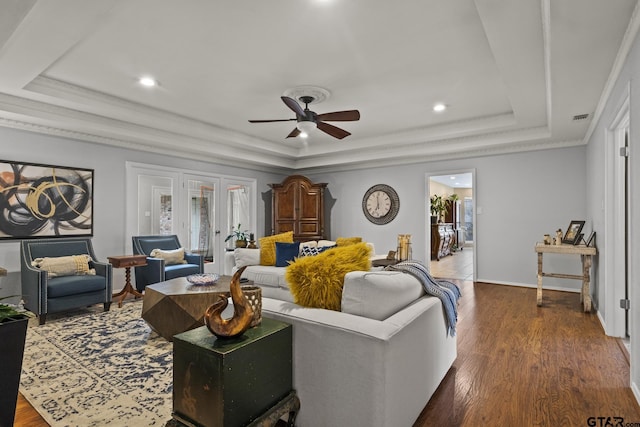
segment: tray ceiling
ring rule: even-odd
[[[323,170],[461,157],[576,145],[582,144],[636,31],[636,0],[501,1],[479,0],[402,2],[359,0],[187,1],[145,0],[88,2],[84,0],[4,0],[0,22],[0,125],[54,134],[88,141],[213,161],[233,162],[271,170]],[[307,84],[327,89],[329,98],[310,107],[318,113],[358,108],[361,121],[333,123],[353,134],[341,141],[316,131],[306,140],[286,137],[296,122],[250,124],[247,119],[287,119],[295,116],[279,99],[287,91]],[[152,89],[138,85],[138,77],[152,75],[160,84]],[[449,107],[442,113],[433,112],[433,106],[440,102]],[[575,115],[588,114],[586,119],[574,120]]]

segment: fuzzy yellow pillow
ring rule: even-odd
[[[370,255],[371,250],[365,242],[351,245],[333,248],[311,257],[300,257],[286,268],[285,277],[296,304],[307,307],[323,308],[337,311],[341,311],[341,300],[344,276],[349,272],[361,270],[366,271],[371,268]]]
[[[362,238],[360,237],[338,237],[336,240],[336,244],[338,247],[343,246],[345,246],[362,242]]]
[[[293,231],[283,233],[279,234],[265,237],[259,239],[260,253],[260,265],[269,266],[274,266],[276,262],[276,242],[289,243],[293,243]]]

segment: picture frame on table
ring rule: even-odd
[[[593,230],[586,241],[586,246],[589,247],[595,247],[596,239],[596,232],[594,231]]]
[[[574,241],[573,245],[575,246],[580,245],[583,241],[584,234],[582,233],[580,233],[576,239]]]
[[[581,231],[584,226],[585,222],[586,221],[572,220],[563,238],[562,239],[562,243],[571,244],[575,245],[577,240],[578,243],[581,238]]]

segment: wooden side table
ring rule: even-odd
[[[127,294],[132,294],[136,297],[143,297],[143,295],[134,288],[131,283],[131,267],[143,266],[147,264],[146,255],[124,255],[122,256],[114,256],[108,257],[109,263],[115,268],[125,268],[125,286],[120,292],[113,294],[112,298],[115,299],[119,297],[118,307],[121,308],[124,299],[126,298]]]
[[[590,278],[590,270],[592,263],[592,257],[596,255],[597,251],[595,247],[589,247],[585,245],[571,245],[567,244],[557,245],[546,245],[543,243],[537,243],[535,249],[538,259],[537,282],[537,305],[542,307],[542,283],[543,277],[548,277],[569,279],[582,280],[581,296],[584,312],[591,312]],[[582,263],[582,275],[558,273],[547,273],[543,272],[543,253],[549,253],[573,255],[579,255]]]
[[[7,274],[7,270],[1,267],[0,268],[0,276],[6,276]]]

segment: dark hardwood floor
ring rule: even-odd
[[[467,282],[462,282],[463,296],[459,304],[458,356],[453,366],[416,422],[414,427],[441,426],[559,426],[624,425],[628,423],[640,423],[640,408],[631,391],[628,358],[619,339],[606,337],[595,314],[585,314],[581,309],[579,294],[574,293],[547,291],[543,292],[543,307],[536,307],[536,289]],[[589,425],[589,417],[611,417],[611,424],[602,424],[596,419]],[[622,417],[625,421],[619,425],[613,417]]]
[[[598,419],[589,425],[589,417],[610,417],[611,425],[616,425],[615,417],[623,417],[623,423],[640,423],[640,409],[630,389],[628,357],[617,339],[605,336],[596,315],[582,313],[577,293],[545,291],[543,307],[537,307],[535,289],[458,281],[464,293],[460,302],[457,332],[458,356],[453,366],[413,427],[448,426],[577,426],[602,425]],[[49,426],[24,399],[19,397],[15,426],[42,427]]]

